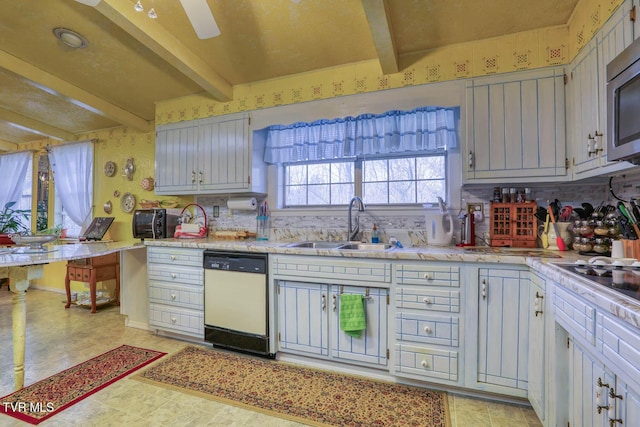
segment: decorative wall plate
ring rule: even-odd
[[[123,212],[127,213],[131,213],[135,208],[136,204],[136,200],[134,195],[130,193],[126,192],[128,193],[124,193],[121,199],[121,208]]]
[[[112,204],[110,200],[106,202],[105,202],[103,206],[103,208],[105,213],[110,214],[112,213]]]
[[[125,167],[124,169],[127,179],[131,181],[133,178],[133,174],[135,170],[135,167],[133,162],[133,158],[127,158]]]
[[[112,161],[107,161],[104,167],[104,171],[106,176],[111,177],[115,175],[116,171],[116,164]]]

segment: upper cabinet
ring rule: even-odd
[[[548,180],[564,180],[566,175],[565,132],[565,98],[562,67],[506,74],[468,80],[466,90],[466,147],[462,154],[464,166],[464,180],[468,183],[480,183],[503,182],[507,178],[512,182],[525,182],[541,178]]]
[[[573,178],[578,179],[613,172],[633,166],[627,162],[608,162],[606,154],[607,122],[606,77],[606,65],[633,41],[633,22],[630,17],[633,6],[631,0],[627,0],[619,7],[591,41],[585,45],[569,66],[566,90],[567,102],[567,138],[571,159]]]
[[[266,193],[266,167],[260,147],[253,147],[249,124],[250,120],[247,115],[239,114],[158,126],[156,133],[155,179],[155,194],[203,194],[226,193]]]

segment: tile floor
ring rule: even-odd
[[[104,307],[92,316],[87,309],[76,307],[64,310],[62,294],[32,289],[27,292],[27,347],[25,385],[31,384],[120,345],[125,344],[173,353],[189,344],[183,341],[157,336],[150,332],[126,327],[117,307]],[[125,378],[39,424],[43,426],[227,426],[293,427],[301,424],[242,409]],[[541,425],[531,408],[496,403],[449,394],[453,427],[500,426],[537,426]],[[13,368],[11,342],[11,294],[4,285],[0,290],[0,341],[5,343],[0,350],[0,397],[13,392]],[[0,426],[30,425],[0,413]]]

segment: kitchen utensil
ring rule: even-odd
[[[622,201],[618,201],[617,207],[620,212],[629,222],[634,231],[636,235],[636,236],[640,236],[640,229],[635,221],[633,217],[628,211],[626,207]]]
[[[548,248],[549,244],[548,237],[549,217],[547,213],[542,233],[540,235],[541,244],[542,248]]]
[[[560,251],[565,251],[566,249],[565,243],[562,239],[558,226],[557,225],[551,204],[550,202],[548,208],[550,217],[556,236],[556,244],[557,246]]]
[[[560,214],[560,220],[563,221],[569,221],[573,213],[573,207],[571,206],[566,206],[561,209]]]

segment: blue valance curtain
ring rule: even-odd
[[[277,164],[334,159],[350,158],[362,155],[424,153],[440,151],[458,146],[458,136],[459,108],[421,107],[410,111],[391,111],[381,114],[365,114],[355,117],[348,117],[328,120],[324,119],[308,123],[302,122],[289,125],[275,125],[267,128],[267,139],[265,153],[265,162]]]

